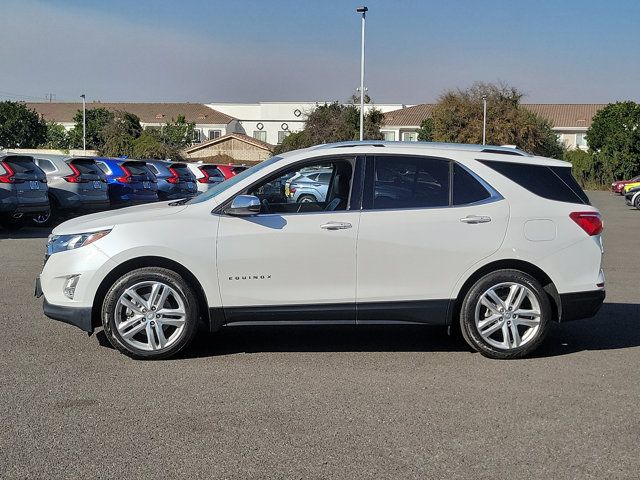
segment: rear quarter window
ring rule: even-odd
[[[485,160],[478,160],[534,194],[549,200],[571,203],[590,204],[587,196],[572,176],[570,167],[552,167],[541,165]]]

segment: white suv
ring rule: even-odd
[[[49,238],[46,263],[36,285],[36,295],[45,294],[44,312],[48,317],[78,326],[89,333],[101,325],[112,345],[135,358],[166,358],[180,352],[194,338],[201,322],[210,332],[231,324],[351,324],[405,323],[459,327],[470,346],[491,358],[521,358],[540,345],[552,322],[594,316],[605,298],[602,267],[601,217],[571,175],[570,163],[533,156],[511,148],[421,143],[351,142],[323,145],[274,157],[241,173],[193,199],[140,206],[85,216],[60,224]],[[290,176],[306,166],[332,171],[327,196],[319,202],[290,202],[283,187]],[[320,259],[306,272],[291,272],[291,260],[311,256]]]

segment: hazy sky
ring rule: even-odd
[[[2,24],[0,28],[0,99],[42,100],[50,92],[59,100],[76,100],[83,91],[91,101],[148,101],[237,102],[289,100],[347,100],[359,83],[360,19],[355,11],[358,1],[334,0],[47,0],[2,0]],[[640,1],[636,0],[475,0],[367,0],[367,87],[376,102],[418,103],[435,101],[446,88],[466,87],[475,81],[504,81],[526,92],[525,102],[601,103],[623,99],[640,100]]]

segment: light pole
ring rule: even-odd
[[[83,110],[83,153],[87,154],[86,153],[86,97],[83,93],[80,97],[82,98]]]
[[[364,86],[365,64],[365,19],[368,8],[365,6],[360,6],[355,10],[362,15],[361,26],[361,64],[360,87],[360,120],[359,136],[361,142],[364,136],[364,97],[365,91]]]
[[[487,97],[488,96],[484,95],[482,96],[483,102],[483,125],[482,144],[485,145],[486,143],[486,132],[487,112]]]

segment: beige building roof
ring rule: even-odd
[[[201,150],[208,148],[217,144],[224,143],[231,139],[235,139],[239,141],[269,152],[275,147],[270,144],[241,133],[232,133],[201,143],[192,146],[184,150],[188,155]]]
[[[523,104],[522,106],[549,120],[554,128],[588,128],[591,124],[592,118],[598,111],[606,106],[606,104]],[[431,114],[435,105],[433,104],[422,104],[389,112],[384,115],[384,126],[419,126],[424,119],[428,118]]]
[[[126,111],[137,115],[143,123],[165,123],[176,118],[180,115],[184,115],[187,122],[193,122],[199,124],[228,124],[235,118],[201,104],[193,103],[115,103],[89,102],[85,105],[87,109],[103,107],[111,111]],[[68,102],[34,103],[30,102],[26,104],[28,108],[34,109],[38,113],[46,120],[62,123],[72,122],[77,111],[82,109],[82,104],[78,102]]]

